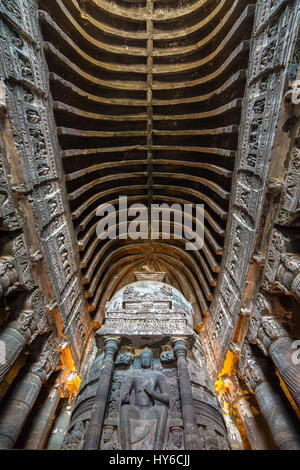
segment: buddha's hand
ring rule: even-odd
[[[153,388],[153,384],[150,382],[149,382],[145,385],[144,389],[151,397],[152,395],[154,390]]]

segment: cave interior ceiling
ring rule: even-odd
[[[91,316],[96,322],[103,319],[103,308],[116,290],[132,281],[134,272],[147,266],[154,271],[166,272],[168,282],[181,291],[192,304],[195,312],[195,324],[199,324],[208,312],[218,280],[223,253],[233,173],[237,149],[242,100],[244,95],[255,6],[253,1],[225,0],[187,0],[96,1],[63,0],[49,1],[39,0],[39,19],[44,41],[44,51],[48,66],[51,91],[71,214],[79,248],[83,282]],[[119,196],[128,196],[128,204],[143,203],[149,208],[151,204],[205,204],[205,239],[203,249],[198,251],[185,251],[185,240],[165,240],[162,233],[159,240],[99,240],[96,233],[98,207],[106,202],[117,206]]]
[[[0,0],[0,448],[124,449],[135,443],[135,436],[122,435],[117,446],[118,431],[128,430],[133,397],[123,393],[127,378],[137,387],[140,373],[158,380],[158,370],[168,379],[162,398],[161,430],[151,435],[162,449],[176,450],[184,437],[184,449],[300,449],[298,414],[300,405],[299,341],[300,259],[299,255],[300,195],[300,0]],[[152,207],[171,206],[171,238],[161,222],[156,238],[151,237]],[[197,204],[204,205],[204,243],[201,249],[187,250],[187,234],[195,241]],[[105,239],[98,236],[103,206],[116,208],[107,220],[111,231]],[[150,408],[159,399],[146,380],[143,400],[133,406]],[[132,238],[126,225],[144,214],[142,207],[147,211],[147,228],[135,226],[141,237]],[[183,205],[193,206],[193,214],[180,224]],[[188,225],[190,231],[182,238],[173,236]],[[127,205],[119,206],[121,197],[127,197]]]

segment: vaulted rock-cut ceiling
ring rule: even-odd
[[[93,0],[58,0],[54,2],[39,0],[40,22],[45,41],[44,48],[49,69],[54,109],[71,212],[80,252],[83,277],[90,310],[96,319],[100,318],[103,306],[116,289],[129,282],[133,272],[148,264],[155,270],[167,272],[168,281],[183,292],[193,305],[197,324],[207,311],[212,300],[221,265],[232,178],[237,148],[241,104],[244,93],[254,10],[253,0],[192,1],[169,0]],[[188,203],[205,204],[205,243],[202,251],[186,251],[184,240],[154,240],[99,240],[96,233],[97,209],[103,202],[117,205],[119,196],[128,196],[128,203],[159,204]]]
[[[92,399],[98,386],[108,395],[114,386],[107,376],[98,378],[103,341],[111,327],[105,353],[113,373],[113,352],[123,340],[115,365],[123,369],[140,352],[128,350],[127,337],[138,336],[135,321],[141,322],[142,342],[153,336],[151,313],[161,315],[153,333],[165,331],[171,350],[155,350],[155,360],[169,371],[170,351],[183,353],[178,361],[182,412],[187,393],[198,372],[205,373],[203,386],[216,401],[215,389],[225,417],[232,449],[299,449],[299,438],[294,410],[299,417],[300,378],[298,365],[300,278],[299,238],[300,150],[300,56],[299,37],[300,1],[293,0],[232,1],[194,0],[0,0],[0,448],[60,448],[65,434],[67,448],[79,448],[83,444],[88,410],[100,401]],[[201,251],[186,251],[185,240],[167,240],[162,229],[160,239],[97,239],[98,207],[107,202],[118,208],[119,196],[128,196],[129,205],[205,203],[205,245]],[[185,353],[180,312],[173,297],[176,287],[185,298],[188,312],[194,313],[192,328],[183,332],[194,337],[198,360],[182,370]],[[185,429],[196,429],[194,404]],[[224,450],[224,425],[213,445]],[[88,436],[93,436],[93,422],[99,434],[100,420],[96,412]],[[68,431],[69,405],[78,395]],[[135,290],[133,276],[149,290]],[[158,281],[167,283],[152,291],[151,283]],[[210,414],[214,428],[219,412]],[[120,306],[126,325],[120,326]],[[107,409],[103,401],[98,409],[103,413]],[[117,291],[124,294],[115,304]],[[102,322],[107,299],[106,318]]]

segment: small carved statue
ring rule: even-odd
[[[183,448],[183,432],[181,428],[179,427],[172,427],[170,430],[170,434],[169,441],[167,449],[170,450],[182,450]]]
[[[115,366],[122,365],[126,366],[131,365],[134,359],[134,355],[132,353],[128,352],[124,352],[124,353],[118,355],[115,362]]]
[[[110,425],[106,425],[103,429],[103,439],[102,450],[119,450],[119,447],[117,442],[114,437],[115,431],[115,430],[114,426]]]
[[[80,450],[82,447],[84,441],[85,435],[85,427],[83,422],[82,421],[78,421],[75,425],[72,431],[68,434],[66,439],[63,448],[67,450]]]
[[[173,351],[165,351],[161,353],[160,360],[162,364],[169,364],[175,361],[175,357]]]

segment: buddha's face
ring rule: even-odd
[[[140,358],[142,368],[150,368],[152,363],[153,356],[151,351],[150,350],[146,350],[141,353]]]

